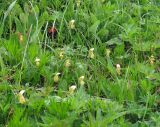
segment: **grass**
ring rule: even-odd
[[[134,126],[146,127],[151,126],[156,127],[160,126],[160,55],[160,0],[68,0],[64,1],[60,0],[44,0],[40,1],[36,0],[25,1],[21,0],[10,0],[0,3],[0,63],[0,127],[72,127],[95,127],[118,126],[123,127]],[[54,37],[49,35],[49,29],[54,27],[58,32]]]

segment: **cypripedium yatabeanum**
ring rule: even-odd
[[[40,59],[37,57],[36,56],[35,62],[37,67],[40,65]]]
[[[73,94],[77,87],[75,86],[77,85],[73,85],[69,87],[69,93],[72,94]]]
[[[88,52],[88,57],[92,59],[94,59],[94,55],[95,57],[93,50],[94,52],[94,48],[91,48]]]
[[[84,79],[86,77],[82,76],[80,77],[79,77],[78,81],[80,85],[84,85],[85,84]]]
[[[19,103],[23,104],[27,101],[26,100],[23,95],[25,91],[26,90],[22,90],[18,93],[18,97]]]
[[[75,29],[75,20],[71,20],[68,25],[69,29]]]
[[[59,79],[59,77],[60,73],[56,73],[54,77],[53,78],[54,82],[57,83],[58,83]]]

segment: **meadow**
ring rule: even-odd
[[[5,0],[0,2],[0,98],[0,127],[160,127],[160,0]]]

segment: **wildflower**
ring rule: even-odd
[[[68,58],[65,62],[65,67],[70,67],[71,65],[71,63],[69,59]]]
[[[79,7],[81,3],[81,0],[76,0],[77,7]]]
[[[72,94],[73,94],[75,90],[77,87],[74,85],[73,85],[69,87],[69,93]]]
[[[26,90],[21,90],[18,94],[19,103],[24,104],[26,101],[23,95],[25,91]]]
[[[57,34],[58,33],[56,28],[53,26],[48,29],[48,34],[47,32],[48,36],[49,37],[53,39],[56,38]]]
[[[19,40],[22,44],[23,40],[23,35],[21,35],[23,34],[19,35]]]
[[[109,57],[111,52],[111,50],[110,49],[106,49],[105,53],[107,57]]]
[[[120,64],[116,64],[116,71],[119,76],[121,73],[121,69]]]
[[[71,29],[75,29],[75,20],[71,20],[68,25],[69,28]]]
[[[155,59],[153,55],[151,55],[149,59],[151,65],[153,65],[155,61]]]
[[[53,78],[53,79],[56,84],[59,80],[59,77],[60,73],[56,73],[54,77]]]
[[[40,60],[37,56],[35,60],[36,66],[39,66],[40,64]]]
[[[95,48],[92,48],[89,50],[88,57],[94,59],[94,51],[93,53],[94,49]]]
[[[84,80],[84,76],[80,76],[82,77],[79,77],[78,81],[80,85],[84,85],[85,84]]]
[[[59,58],[62,59],[64,58],[64,51],[62,49],[59,54]]]
[[[18,34],[18,38],[20,43],[24,42],[23,41],[23,36],[19,31]]]

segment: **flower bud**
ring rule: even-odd
[[[111,50],[110,49],[106,49],[105,54],[108,58],[109,57],[111,52]]]
[[[121,68],[120,64],[116,64],[116,71],[119,76],[121,73]]]

